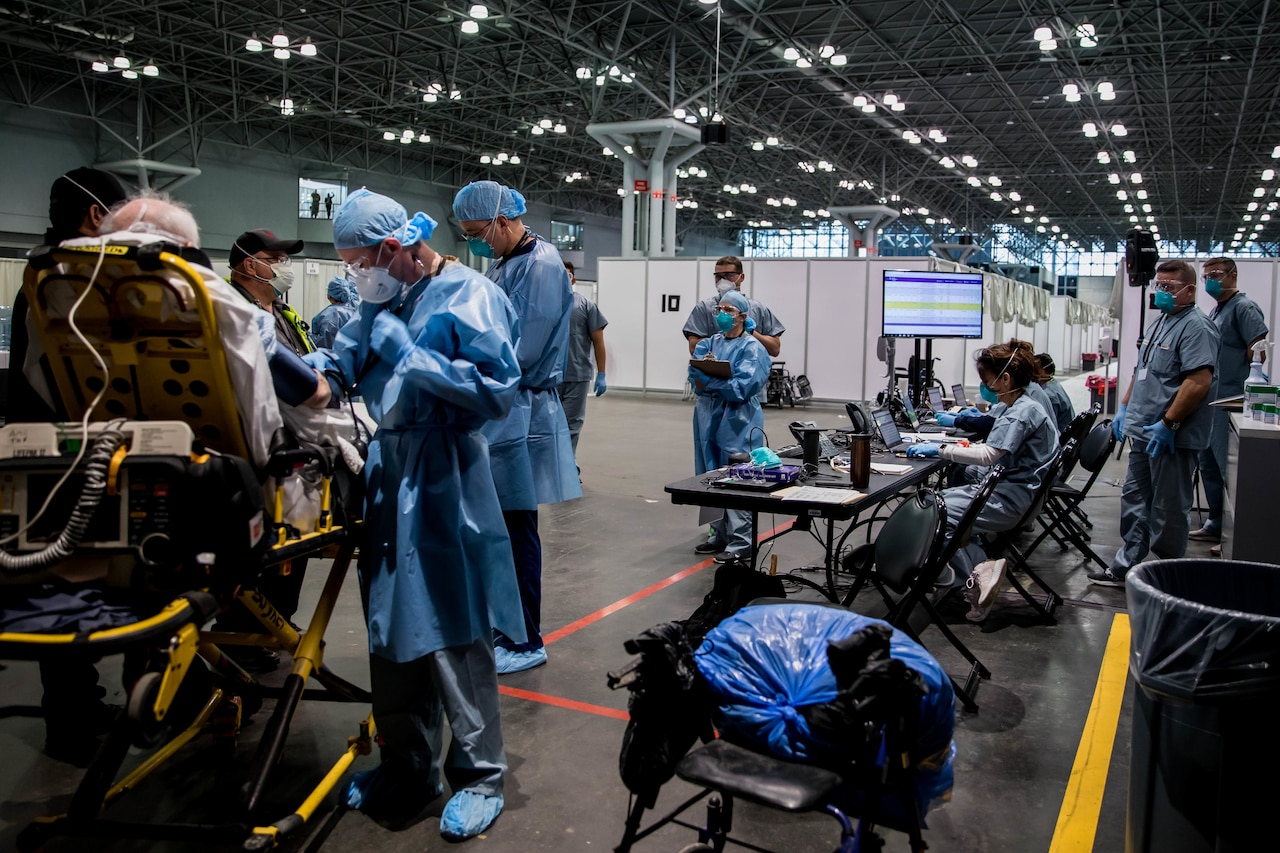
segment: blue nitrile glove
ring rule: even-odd
[[[1119,407],[1118,411],[1112,423],[1112,427],[1113,435],[1117,441],[1122,440],[1125,417],[1127,409],[1127,404],[1122,403]]]
[[[602,371],[597,373],[594,385],[594,392],[596,397],[603,395],[607,390],[606,373]]]
[[[1149,443],[1147,449],[1148,456],[1154,459],[1165,453],[1173,454],[1175,450],[1175,433],[1161,421],[1143,427],[1143,432],[1149,434]]]
[[[975,407],[970,406],[965,408],[964,408],[957,414],[961,416],[979,416],[983,413]]]
[[[957,416],[956,414],[945,412],[937,412],[934,417],[937,423],[945,427],[954,427]]]
[[[404,352],[414,344],[405,323],[389,311],[381,311],[376,315],[371,332],[370,343],[371,349],[384,361],[394,365],[399,362]]]
[[[744,323],[744,331],[749,334],[753,332],[756,328],[756,324],[753,318],[748,317]]]
[[[909,446],[905,454],[909,457],[934,457],[938,456],[940,444],[926,442]]]

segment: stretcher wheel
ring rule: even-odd
[[[160,690],[162,679],[160,673],[146,672],[139,678],[130,694],[127,709],[128,718],[136,725],[134,743],[141,748],[155,746],[163,735],[165,724],[154,717],[154,705]]]

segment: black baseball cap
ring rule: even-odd
[[[234,268],[247,257],[263,251],[282,252],[288,255],[293,255],[302,251],[305,243],[301,240],[284,240],[279,238],[271,231],[264,229],[256,229],[242,233],[234,242],[229,257],[229,266]]]

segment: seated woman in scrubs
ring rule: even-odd
[[[1016,340],[983,349],[975,357],[981,395],[991,406],[989,413],[995,420],[984,444],[967,447],[929,443],[914,445],[907,450],[908,456],[935,456],[978,469],[965,471],[965,484],[943,490],[949,532],[953,531],[978,490],[985,469],[1000,463],[1006,472],[972,527],[974,533],[995,533],[1013,528],[1028,510],[1048,468],[1058,451],[1059,436],[1052,413],[1026,392],[1044,376],[1031,348]],[[986,619],[1004,578],[1006,560],[989,560],[977,538],[957,551],[951,562],[956,585],[963,583],[970,608],[966,618],[978,623]]]

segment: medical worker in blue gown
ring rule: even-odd
[[[548,660],[541,633],[542,557],[537,514],[538,504],[553,504],[582,496],[566,417],[557,390],[562,380],[569,340],[573,295],[569,276],[556,248],[523,225],[526,202],[519,192],[493,181],[479,181],[460,189],[452,206],[473,255],[495,259],[487,274],[510,299],[519,319],[520,338],[517,350],[522,377],[516,403],[506,420],[490,422],[483,430],[489,441],[493,475],[510,538],[523,609],[527,641],[506,633],[497,640],[496,658],[498,674],[518,672],[544,664]]]
[[[989,403],[994,423],[984,443],[966,447],[955,444],[926,443],[913,445],[907,449],[907,456],[936,456],[971,467],[964,479],[970,482],[941,491],[946,509],[948,529],[953,530],[969,506],[988,467],[998,464],[1004,466],[1004,474],[971,528],[977,533],[992,533],[1012,529],[1028,511],[1048,469],[1058,453],[1059,435],[1052,411],[1028,391],[1046,377],[1030,345],[1022,341],[1013,340],[979,350],[975,358],[982,398]],[[976,537],[952,557],[953,583],[965,586],[965,597],[970,606],[965,618],[979,623],[987,618],[1005,576],[1006,560],[988,560],[981,544]]]
[[[355,316],[358,302],[352,298],[352,292],[344,276],[339,275],[332,278],[327,287],[327,297],[330,304],[317,313],[311,322],[311,327],[309,337],[316,348],[332,348],[338,332],[347,322]]]
[[[333,348],[308,355],[309,362],[329,376],[335,393],[360,393],[378,426],[367,452],[366,542],[360,549],[359,570],[368,626],[374,715],[382,747],[380,767],[356,775],[347,788],[346,804],[381,817],[408,817],[441,792],[441,767],[454,792],[441,817],[441,834],[456,841],[482,832],[501,812],[506,761],[501,732],[491,632],[495,629],[522,640],[524,630],[509,544],[490,470],[488,446],[480,427],[508,415],[518,394],[520,375],[516,354],[519,327],[509,300],[489,281],[460,263],[448,262],[425,244],[436,223],[422,212],[411,218],[394,200],[362,189],[350,195],[334,220],[334,243],[362,297],[358,321],[340,330]],[[444,716],[453,736],[447,754],[441,751]]]
[[[710,357],[731,363],[731,378],[725,379],[713,378],[694,367],[689,367],[689,380],[697,398],[693,421],[696,473],[700,474],[727,465],[729,455],[763,446],[763,412],[758,398],[767,381],[771,366],[771,359],[761,343],[750,334],[749,301],[739,291],[731,290],[721,296],[716,317],[719,333],[698,342],[693,353],[694,358]],[[748,559],[754,535],[749,511],[725,510],[723,517],[712,523],[710,539],[694,548],[696,553],[714,553],[716,561],[722,563]]]

